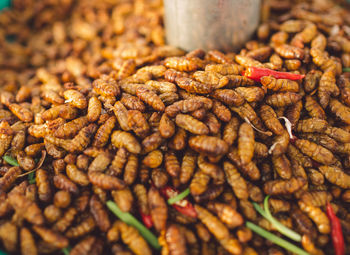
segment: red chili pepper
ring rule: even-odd
[[[189,200],[185,198],[171,205],[175,208],[175,209],[181,213],[190,217],[196,218],[197,216],[197,214],[193,206],[189,201]],[[166,186],[162,188],[161,187],[160,191],[163,196],[167,199],[168,199],[175,196],[179,194],[178,190],[169,186]]]
[[[327,211],[327,215],[331,223],[332,229],[331,234],[332,236],[333,246],[335,250],[335,255],[344,255],[345,253],[345,247],[343,235],[340,221],[338,217],[335,214],[329,202],[328,202],[326,207]]]
[[[139,211],[143,222],[146,227],[150,229],[153,225],[153,223],[152,219],[150,215],[147,215],[141,212],[141,210]]]
[[[260,81],[261,77],[266,76],[272,76],[276,78],[277,79],[282,79],[297,80],[301,79],[305,77],[305,75],[301,75],[287,72],[281,72],[273,70],[267,68],[249,67],[244,71],[241,74],[247,77],[256,81]]]

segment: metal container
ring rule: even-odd
[[[206,50],[216,49],[226,51],[233,51],[239,49],[252,36],[258,25],[260,16],[260,8],[261,0],[164,0],[165,14],[165,23],[167,43],[188,51],[199,48]]]

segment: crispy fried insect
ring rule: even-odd
[[[187,77],[176,78],[176,82],[179,87],[185,90],[190,93],[205,94],[207,94],[213,91],[215,88],[216,87],[211,84],[210,84],[199,82]]]
[[[32,144],[27,146],[24,150],[27,155],[31,157],[37,156],[45,147],[44,143],[35,143],[37,144]]]
[[[55,222],[60,218],[61,218],[62,213],[60,209],[61,208],[56,207],[56,206],[52,204],[48,206],[47,206],[44,211],[44,215],[46,220],[50,223],[54,223]]]
[[[72,164],[67,164],[66,169],[66,173],[70,180],[71,180],[75,183],[82,186],[86,186],[90,183],[88,177],[86,173],[78,169],[76,165]]]
[[[136,184],[133,188],[134,193],[136,196],[137,204],[140,211],[142,213],[145,215],[150,215],[150,211],[148,203],[147,192],[146,187],[141,184]]]
[[[224,179],[225,179],[224,173],[221,168],[216,165],[206,161],[205,157],[203,155],[199,155],[197,159],[197,162],[198,168],[213,179],[215,184],[220,184],[224,183]]]
[[[201,171],[196,171],[194,175],[190,184],[190,191],[192,195],[197,196],[204,193],[207,190],[210,179],[210,177],[203,172]]]
[[[62,146],[65,150],[68,146],[68,151],[71,152],[78,152],[82,151],[89,145],[91,138],[96,131],[97,127],[95,124],[89,124],[89,125],[80,130],[76,136],[67,144],[69,145]]]
[[[261,130],[265,130],[265,129],[261,120],[258,116],[253,108],[249,103],[245,102],[243,105],[236,107],[230,107],[231,110],[235,112],[243,119],[247,118],[255,127]]]
[[[209,133],[209,130],[207,126],[202,122],[196,119],[189,115],[182,114],[178,114],[176,117],[175,121],[177,125],[178,126],[190,132],[191,133],[199,135],[205,135]]]
[[[100,152],[95,157],[88,168],[88,172],[103,172],[107,167],[111,161],[111,160],[110,156],[108,152]]]
[[[100,148],[104,147],[108,142],[110,135],[115,126],[117,120],[115,116],[112,116],[106,120],[106,122],[99,127],[95,135],[94,140],[92,144],[92,146]]]
[[[88,175],[89,179],[92,184],[97,186],[103,189],[111,190],[118,189],[123,189],[125,186],[125,182],[113,176],[108,175],[100,172],[92,171],[94,172],[89,172]]]
[[[265,90],[259,87],[238,87],[234,90],[237,92],[248,102],[256,102],[260,101],[264,98],[265,94]]]
[[[312,160],[308,157],[304,155],[293,145],[289,144],[287,153],[288,157],[292,159],[297,161],[298,163],[304,167],[312,167]]]
[[[238,135],[239,121],[236,117],[232,117],[230,121],[224,126],[223,133],[223,140],[230,146],[233,144],[236,139]]]
[[[274,48],[275,52],[281,56],[281,57],[289,59],[301,59],[301,61],[304,57],[304,50],[297,47],[292,46],[287,44],[284,44],[277,46]]]
[[[149,86],[155,89],[157,92],[162,93],[176,93],[177,89],[175,84],[171,82],[161,81],[150,80],[145,83],[146,86]]]
[[[10,252],[14,252],[17,250],[18,246],[18,239],[17,234],[18,236],[18,230],[17,226],[13,223],[9,221],[5,221],[4,223],[0,225],[0,237],[2,240],[6,250]]]
[[[100,95],[107,97],[115,97],[119,95],[120,93],[120,89],[116,81],[111,78],[109,78],[106,76],[102,76],[102,78],[100,79],[96,79],[92,84],[92,85],[94,92]]]
[[[89,202],[90,207],[90,211],[94,218],[97,225],[100,229],[101,231],[106,232],[110,228],[111,224],[109,220],[107,212],[105,208],[97,196],[98,195],[93,195],[90,199],[90,204]]]
[[[249,194],[248,192],[248,188],[245,180],[241,176],[235,166],[227,161],[225,161],[223,165],[223,169],[224,169],[227,180],[237,198],[242,199],[248,199]]]
[[[286,195],[291,194],[298,190],[306,184],[306,180],[300,177],[293,177],[288,180],[277,180],[269,181],[265,182],[264,187],[264,191],[266,194],[275,195]]]
[[[146,153],[147,153],[158,148],[162,143],[164,141],[161,135],[160,136],[160,132],[154,132],[154,133],[145,138],[142,142],[143,151]],[[186,133],[183,129],[183,132],[185,132],[185,137],[186,135]],[[176,136],[175,134],[174,138]]]
[[[128,185],[132,184],[135,180],[137,176],[138,168],[138,158],[136,155],[132,154],[130,154],[128,158],[128,160],[125,166],[124,173],[124,182]]]
[[[298,125],[297,123],[296,130],[299,132],[310,133],[314,132],[323,133],[327,127],[328,124],[326,120],[314,118],[308,118],[310,119],[299,120]]]
[[[199,195],[193,196],[195,201],[198,203],[202,203],[208,201],[214,200],[218,197],[220,196],[224,189],[223,185],[212,185],[211,187],[207,187],[207,190],[203,193]]]
[[[109,242],[115,242],[119,240],[120,235],[119,230],[118,221],[115,221],[111,227],[108,231],[106,236]]]
[[[328,165],[333,164],[336,160],[332,152],[331,152],[327,149],[315,143],[308,141],[309,140],[298,139],[295,143],[295,145],[301,152],[310,157],[314,160],[323,164]]]
[[[314,90],[318,84],[320,79],[322,75],[322,72],[318,70],[311,70],[311,71],[307,73],[304,79],[303,85],[306,92],[310,92]]]
[[[250,66],[259,67],[264,67],[264,65],[260,62],[250,57],[245,56],[241,55],[236,55],[235,57],[235,61],[245,68]]]
[[[279,135],[274,138],[273,143],[268,152],[274,156],[279,156],[283,154],[287,151],[289,143],[289,139],[290,139],[289,135],[287,131],[285,131],[281,134],[283,135]]]
[[[164,65],[168,68],[170,68],[174,69],[178,71],[182,71],[189,72],[194,71],[203,67],[204,65],[203,59],[202,61],[201,59],[194,57],[194,58],[174,57],[169,57],[171,58],[166,58],[165,61]]]
[[[140,99],[157,111],[164,111],[165,107],[164,103],[162,101],[157,94],[146,88],[143,88],[141,87],[137,89],[136,94]]]
[[[251,220],[255,221],[257,217],[256,211],[254,209],[253,205],[250,201],[246,200],[239,200],[239,206],[240,210],[244,216],[250,220]]]
[[[53,200],[55,206],[59,208],[66,208],[70,205],[71,201],[71,196],[69,192],[64,190],[60,190],[55,193]]]
[[[176,150],[182,150],[186,147],[187,143],[187,133],[184,129],[180,128],[178,128],[176,133],[175,134],[169,142],[168,144],[169,148]]]
[[[154,150],[146,155],[142,161],[142,165],[143,164],[150,168],[155,168],[159,167],[162,163],[163,159],[163,153],[159,150]]]
[[[229,78],[218,73],[210,71],[198,71],[193,74],[193,78],[199,82],[206,84],[209,84],[216,88],[221,88],[225,86],[229,83]]]
[[[167,207],[166,203],[163,198],[160,194],[156,188],[151,187],[149,191],[148,192],[148,201],[150,210],[150,214],[155,227],[158,232],[165,229],[166,225],[166,221],[168,216]]]
[[[64,104],[60,105],[54,106],[43,112],[41,116],[43,120],[53,120],[58,118],[59,117],[63,118],[64,119],[73,119],[77,117],[78,113],[77,109],[73,107],[68,104]]]
[[[127,131],[128,131],[131,129],[128,124],[128,113],[127,109],[124,106],[120,101],[117,101],[114,105],[113,110],[115,115],[122,130]]]
[[[261,62],[262,62],[269,58],[272,52],[272,48],[268,46],[263,46],[265,47],[259,47],[261,48],[254,49],[248,52],[246,56],[252,58]]]
[[[137,154],[141,152],[141,147],[139,143],[133,135],[127,132],[126,132],[118,130],[113,132],[111,137],[111,141],[114,146],[118,148],[125,147],[129,152]]]
[[[325,109],[328,105],[330,100],[331,95],[335,96],[339,95],[339,89],[336,84],[335,74],[334,73],[333,69],[331,70],[326,70],[322,75],[319,83],[318,92],[318,96],[320,105]],[[330,104],[330,108],[333,112],[332,108],[333,108]],[[335,98],[331,100],[334,102]]]
[[[347,189],[350,187],[350,181],[349,183],[350,177],[350,175],[346,174],[342,169],[336,166],[320,166],[319,169],[320,171],[325,177],[328,181],[342,188]]]
[[[22,227],[20,231],[20,243],[21,253],[23,254],[34,255],[38,254],[38,252],[33,235],[31,233],[27,228],[23,227]]]
[[[223,223],[227,225],[227,227],[231,229],[241,225],[243,224],[243,217],[233,208],[229,205],[223,203],[215,202],[209,202],[208,205],[208,209],[216,213],[219,218]]]
[[[78,212],[74,207],[69,207],[71,208],[68,208],[60,219],[53,225],[52,229],[55,231],[63,232],[69,227],[70,227]],[[46,209],[45,210],[46,212]]]
[[[216,137],[203,135],[198,135],[200,136],[195,136],[190,138],[189,140],[189,144],[192,149],[207,156],[212,156],[214,157],[226,154],[228,150],[228,146],[226,142]]]
[[[31,122],[33,119],[33,112],[19,104],[11,103],[8,107],[11,112],[17,117],[21,120],[25,122]]]
[[[290,162],[287,157],[283,154],[280,156],[273,156],[272,158],[272,162],[274,170],[275,170],[282,179],[290,179],[292,175],[292,171]]]
[[[211,235],[207,228],[201,223],[198,223],[195,225],[198,237],[203,241],[208,242],[209,242],[209,241],[211,237]]]
[[[319,145],[320,145],[333,152],[346,152],[346,148],[345,148],[333,139],[328,136],[324,134],[308,133],[304,133],[299,135],[300,138],[309,140]]]
[[[247,123],[243,123],[240,127],[239,129],[238,138],[238,153],[241,163],[244,165],[248,164],[252,159],[254,154],[254,141],[255,143],[254,131],[252,127]]]
[[[262,120],[267,128],[277,135],[282,135],[285,130],[284,129],[282,125],[278,119],[276,114],[274,110],[270,106],[266,105],[262,105],[260,108],[259,113]]]
[[[129,109],[127,118],[128,122],[129,128],[134,131],[135,134],[140,137],[143,138],[149,133],[150,129],[149,125],[147,121],[141,112],[136,110],[130,110]]]
[[[21,151],[19,151],[18,153],[17,151],[17,156],[16,158],[20,167],[24,170],[27,171],[29,171],[35,168],[35,164],[36,166],[34,159],[26,155],[25,152]]]
[[[325,131],[325,134],[329,136],[338,141],[345,143],[349,143],[350,141],[350,134],[348,131],[341,128],[336,127],[328,126]]]
[[[341,120],[347,124],[350,124],[350,108],[344,105],[339,101],[336,99],[332,98],[329,102],[329,107],[330,111],[334,114]]]
[[[36,172],[36,178],[35,176],[36,182],[36,184],[38,188],[38,193],[39,199],[45,202],[49,202],[52,196],[52,190],[50,185],[48,172],[42,169],[38,169]]]
[[[127,162],[128,154],[127,150],[123,147],[119,148],[109,168],[109,171],[111,171],[112,175],[116,175],[117,176],[121,174],[125,164]]]
[[[24,130],[21,130],[16,133],[11,142],[11,149],[10,149],[12,154],[22,151],[23,151],[24,146],[26,142],[26,135]]]
[[[57,173],[53,178],[53,183],[56,188],[64,190],[70,192],[74,193],[78,193],[78,188],[74,182],[73,182],[68,178],[64,175],[60,173]]]
[[[0,179],[0,190],[2,191],[6,191],[10,189],[12,185],[16,180],[16,179],[21,173],[22,172],[20,167],[11,167]]]
[[[228,89],[217,89],[210,95],[214,98],[229,106],[239,106],[243,104],[244,103],[244,99],[239,93],[234,90]]]
[[[302,238],[301,242],[304,249],[311,254],[318,255],[322,255],[324,254],[323,251],[315,247],[315,246],[311,239],[308,235],[303,235]]]
[[[184,72],[177,71],[173,69],[167,69],[164,74],[164,78],[169,82],[174,82],[172,83],[176,82],[177,79],[183,77],[188,77],[188,74]]]
[[[77,238],[86,234],[92,231],[96,226],[95,220],[91,214],[89,214],[81,220],[82,221],[75,226],[68,229],[65,234],[67,238]]]
[[[95,122],[99,117],[101,113],[102,109],[102,105],[101,103],[96,96],[92,96],[89,100],[88,104],[87,117],[88,121],[91,122]]]
[[[263,76],[260,81],[261,81],[261,84],[267,88],[273,91],[290,92],[298,92],[299,90],[299,84],[295,81],[290,80],[286,79],[277,79],[272,76]]]
[[[300,199],[303,202],[307,205],[310,205],[318,207],[324,206],[329,202],[332,200],[332,195],[329,193],[325,191],[306,191],[301,194]]]
[[[141,112],[143,112],[147,109],[146,108],[144,104],[138,97],[131,95],[127,93],[122,93],[121,102],[124,106],[131,110],[137,110]]]
[[[217,62],[215,63],[226,64],[231,63],[234,61],[228,57],[223,53],[217,50],[211,50],[206,54],[208,54],[208,58],[212,61]]]
[[[323,174],[318,171],[315,169],[308,169],[308,176],[310,180],[311,183],[316,186],[322,185],[324,182],[324,178]]]
[[[139,255],[144,255],[142,254],[148,255],[152,254],[152,252],[147,243],[139,233],[134,227],[130,226],[125,223],[121,221],[117,221],[115,224],[117,225],[121,235],[121,237],[124,243],[127,244],[134,254]]]
[[[92,236],[88,236],[82,240],[73,247],[69,254],[72,255],[88,255],[93,248],[93,247],[96,243],[96,237]]]
[[[131,75],[135,72],[136,65],[135,60],[131,59],[127,59],[129,60],[125,60],[121,66],[117,74],[117,79],[120,80],[121,80]]]
[[[297,230],[304,234],[308,235],[314,238],[317,235],[316,230],[314,226],[309,217],[302,212],[297,206],[293,206],[291,212],[291,216],[293,220],[293,221],[296,225]]]
[[[301,201],[298,201],[298,204],[301,210],[307,214],[315,223],[317,227],[319,232],[323,234],[327,234],[330,233],[330,224],[329,220],[327,216],[320,208],[310,205],[308,205]]]
[[[311,117],[313,118],[322,119],[326,119],[326,115],[323,109],[318,103],[316,100],[315,100],[310,96],[306,96],[305,99],[305,108],[308,112]]]
[[[63,95],[66,101],[64,102],[68,103],[73,106],[80,109],[85,109],[88,105],[87,99],[85,97],[82,93],[76,90],[71,89],[67,89],[69,90],[64,91]]]
[[[287,69],[287,70],[291,71],[295,71],[299,69],[301,65],[302,64],[300,60],[296,59],[286,59],[284,63]]]
[[[282,93],[276,93],[271,95],[267,97],[266,98],[265,102],[269,105],[273,106],[274,107],[282,107],[294,104],[299,101],[301,100],[302,96],[299,94],[298,94],[291,92],[284,92]]]
[[[203,106],[203,102],[202,102],[196,98],[189,98],[187,99],[178,101],[166,107],[165,112],[169,117],[174,117],[180,112],[185,113],[192,112],[199,109]]]
[[[46,228],[39,226],[33,226],[33,229],[44,241],[49,243],[58,248],[64,248],[68,246],[69,242],[67,238],[60,234],[56,232]]]
[[[25,196],[18,193],[12,193],[8,196],[9,202],[16,212],[19,215],[25,219],[30,223],[40,225],[44,223],[44,218],[41,211],[37,205],[36,203],[25,197]]]
[[[214,72],[223,75],[236,75],[240,74],[243,69],[242,67],[236,64],[231,64],[223,63],[221,64],[209,64],[205,66],[205,71],[208,72]]]
[[[260,172],[255,163],[253,162],[255,161],[250,161],[250,162],[244,165],[242,163],[239,156],[238,151],[236,148],[232,148],[227,155],[229,159],[235,163],[243,173],[251,179],[253,180],[257,180],[260,179]]]
[[[213,104],[212,111],[218,119],[219,119],[224,122],[229,122],[231,119],[231,114],[230,110],[219,101],[217,100],[213,100]]]
[[[188,254],[187,248],[186,245],[186,241],[185,237],[178,226],[174,224],[171,224],[166,230],[165,237],[168,247],[170,253],[168,254],[174,255],[178,255],[182,254],[184,255]]]
[[[160,94],[159,97],[165,105],[170,105],[174,103],[179,100],[179,95],[177,93],[171,92],[167,92]]]
[[[131,210],[133,203],[133,197],[131,192],[129,188],[126,188],[124,189],[112,191],[112,196],[114,200],[119,207],[122,211],[127,212]],[[145,194],[146,196],[146,193]]]
[[[167,114],[164,113],[161,118],[159,125],[159,131],[161,135],[163,138],[167,138],[172,137],[175,133],[175,125],[173,121],[169,118]]]

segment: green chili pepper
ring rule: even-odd
[[[109,210],[110,210],[119,218],[124,222],[136,228],[143,237],[144,237],[146,241],[150,243],[150,245],[156,249],[160,249],[161,247],[158,242],[157,237],[148,229],[141,223],[132,215],[129,213],[121,211],[119,207],[112,201],[110,200],[106,203]]]
[[[258,226],[251,222],[247,221],[246,224],[247,227],[259,235],[282,247],[292,252],[293,253],[300,255],[310,255],[310,254],[300,248],[289,242],[285,240]]]
[[[348,68],[343,68],[342,71],[345,72],[350,72],[350,67],[346,67]]]
[[[13,166],[19,166],[18,161],[14,158],[10,156],[6,155],[2,157],[4,158],[3,159],[9,164]]]
[[[63,247],[62,251],[65,255],[69,255],[71,250],[71,247],[69,246],[64,248]]]
[[[171,205],[183,199],[190,194],[190,189],[188,188],[186,189],[182,192],[180,193],[176,196],[168,199],[168,201],[167,201],[169,205]]]

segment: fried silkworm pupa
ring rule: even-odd
[[[298,94],[291,92],[283,92],[281,93],[276,93],[266,97],[266,103],[274,107],[282,107],[286,106],[291,105],[301,100],[302,96],[299,94]]]
[[[125,189],[117,190],[112,191],[112,196],[114,200],[118,206],[122,211],[127,212],[131,210],[133,203],[133,197],[131,192],[130,189],[126,188]]]
[[[56,188],[64,190],[69,192],[76,193],[74,194],[78,193],[78,188],[74,182],[73,182],[68,178],[64,175],[60,173],[57,173],[53,178],[53,183]]]
[[[17,176],[19,176],[20,175],[22,171],[21,171],[20,167],[11,167],[5,174],[5,175],[0,178],[0,190],[5,191],[7,191],[12,185],[16,180]]]
[[[53,200],[55,206],[59,208],[66,208],[70,205],[71,201],[71,196],[69,192],[64,190],[60,190],[55,193]]]
[[[170,68],[174,69],[178,71],[182,71],[187,72],[194,71],[203,67],[204,64],[202,60],[198,58],[194,58],[174,57],[169,57],[171,58],[166,58],[165,61],[164,65],[168,68]]]
[[[314,160],[322,164],[329,165],[335,163],[336,159],[331,151],[315,143],[309,141],[307,140],[299,139],[295,142],[295,146],[304,154],[310,157]]]
[[[291,163],[285,155],[285,154],[280,155],[282,156],[273,156],[272,158],[272,162],[274,170],[275,170],[282,179],[290,179],[292,175]]]
[[[121,234],[121,238],[124,243],[128,245],[128,247],[132,250],[134,254],[139,255],[149,255],[153,254],[147,243],[144,239],[134,227],[130,226],[125,223],[121,221],[116,222],[116,223]]]
[[[70,255],[88,255],[92,249],[93,245],[95,244],[96,238],[97,237],[92,236],[88,236],[86,237],[74,246],[70,252]]]
[[[239,106],[243,104],[244,103],[244,99],[239,93],[234,90],[228,89],[217,89],[210,95],[214,98],[220,101],[226,105],[229,106]]]
[[[73,120],[60,126],[55,130],[54,135],[55,136],[59,138],[71,138],[75,136],[80,130],[88,124],[88,118],[85,116],[84,116]]]
[[[238,154],[243,165],[247,164],[252,160],[254,153],[254,145],[255,141],[254,132],[253,128],[249,124],[245,122],[240,126],[238,136]]]
[[[198,71],[193,74],[193,78],[199,82],[203,83],[210,84],[216,88],[221,88],[227,85],[229,81],[229,80],[227,77],[222,75],[215,72],[207,71]]]
[[[344,105],[339,101],[337,99],[331,98],[329,102],[329,108],[332,113],[336,115],[339,119],[347,124],[350,124],[350,108]]]
[[[199,135],[200,136],[195,136],[190,138],[189,140],[189,144],[192,149],[207,156],[212,156],[214,157],[226,154],[228,150],[228,146],[226,142],[218,138],[213,136]]]
[[[52,190],[50,185],[48,172],[42,169],[38,169],[36,172],[36,178],[35,176],[37,186],[38,188],[38,193],[39,199],[45,202],[49,202],[52,196]]]
[[[118,130],[113,132],[111,137],[111,141],[114,146],[118,148],[125,147],[129,152],[137,154],[141,152],[141,147],[139,143],[135,137],[131,134],[130,133]]]
[[[69,243],[68,239],[62,235],[56,232],[46,228],[39,226],[33,226],[33,230],[45,241],[51,244],[56,247],[61,249],[67,247]]]
[[[106,232],[107,232],[111,225],[108,215],[108,214],[104,206],[101,202],[97,196],[98,195],[93,195],[90,199],[90,204],[89,202],[90,207],[90,211],[93,216],[98,227],[99,227],[101,231]]]
[[[58,118],[59,117],[63,118],[68,120],[76,118],[78,114],[77,108],[75,108],[67,104],[62,104],[64,105],[60,105],[54,106],[43,112],[41,116],[43,120],[53,120]]]
[[[329,182],[334,184],[340,187],[345,189],[349,189],[350,187],[350,175],[346,174],[342,169],[336,166],[329,166],[325,165],[319,167],[320,172],[322,173]]]
[[[164,138],[168,138],[172,137],[175,133],[175,125],[173,121],[168,117],[168,115],[164,113],[161,118],[160,120],[159,127],[159,131],[162,137]]]
[[[21,105],[23,104],[19,104],[11,103],[8,107],[11,112],[19,119],[25,122],[31,122],[33,119],[33,112],[26,108]]]
[[[163,160],[163,153],[159,150],[156,150],[152,151],[145,156],[142,161],[142,164],[146,165],[148,167],[152,168],[156,168],[160,166],[162,164]]]
[[[56,206],[52,204],[48,206],[44,209],[44,214],[45,218],[49,223],[53,223],[57,221],[60,217],[61,218],[62,213],[60,209],[61,208],[56,207]]]
[[[124,182],[128,185],[132,184],[135,180],[137,176],[139,162],[138,164],[138,158],[136,155],[132,154],[130,154],[127,162],[124,169]]]
[[[131,95],[127,93],[122,93],[121,103],[127,108],[131,110],[137,110],[141,112],[145,112],[146,108],[144,104],[138,97]]]
[[[71,180],[75,183],[81,186],[86,186],[90,183],[88,177],[86,173],[78,169],[76,165],[72,164],[68,164],[66,167],[66,173],[70,180]]]
[[[276,114],[274,110],[270,106],[266,105],[262,105],[260,108],[259,112],[260,116],[267,128],[271,130],[274,134],[278,135],[282,135],[283,131],[284,133],[284,128],[278,119]]]
[[[9,221],[4,221],[0,226],[0,239],[2,239],[4,245],[6,250],[10,252],[14,252],[17,250],[18,246],[18,239],[17,234],[18,236],[18,230],[17,226],[13,223]]]
[[[183,77],[188,77],[188,74],[184,72],[177,71],[173,69],[167,69],[164,74],[164,78],[169,82],[176,82],[177,79]]]
[[[180,182],[183,184],[187,183],[191,178],[194,172],[196,165],[196,159],[197,157],[193,151],[189,150],[187,150],[184,155],[182,159],[180,175],[179,174]]]
[[[106,120],[106,122],[99,127],[96,132],[92,146],[100,148],[104,147],[108,142],[110,137],[110,135],[115,126],[117,120],[116,119],[114,116],[112,116]]]
[[[266,182],[265,183],[263,187],[264,191],[266,194],[275,195],[286,195],[291,194],[298,190],[306,184],[306,180],[304,178],[298,177],[292,177],[291,179],[287,180],[274,180]]]
[[[27,228],[23,227],[22,227],[20,231],[20,243],[21,253],[23,254],[34,255],[38,254],[37,246],[36,246],[34,238],[32,234]]]
[[[168,143],[169,148],[173,149],[174,150],[182,150],[186,147],[187,143],[187,133],[184,129],[180,128],[178,128],[177,131],[170,141]]]
[[[119,101],[118,101],[114,104],[113,111],[114,113],[122,130],[127,131],[128,131],[132,128],[129,127],[128,120],[128,112],[124,105]]]
[[[86,216],[84,215],[79,223],[75,226],[70,227],[65,233],[66,237],[71,238],[77,238],[85,235],[95,229],[96,225],[96,224],[92,215],[90,214],[89,214]]]
[[[158,232],[165,229],[168,215],[168,211],[166,202],[165,202],[163,197],[160,194],[157,189],[156,189],[152,187],[151,188],[148,192],[148,200],[150,211],[151,216],[155,227]]]
[[[160,134],[160,132],[154,132],[154,133],[146,137],[142,142],[143,151],[146,153],[147,153],[158,148],[162,143],[164,140]],[[186,138],[186,131],[180,129],[178,130],[182,130],[184,133],[185,137],[181,138],[181,139],[185,140]],[[180,135],[178,136],[183,136],[183,133]],[[183,143],[185,143],[185,141],[180,141]],[[185,145],[183,144],[182,146],[184,147]],[[176,136],[175,134],[174,138]]]
[[[295,81],[290,80],[286,79],[277,79],[272,76],[263,76],[261,79],[261,81],[262,85],[269,89],[273,91],[288,92],[298,92],[299,90],[299,84]]]
[[[318,207],[317,207],[310,205],[306,205],[304,202],[300,201],[299,200],[298,204],[301,210],[307,214],[315,223],[317,227],[319,232],[323,234],[327,234],[330,233],[331,228],[330,227],[330,222],[326,214]]]
[[[123,189],[125,186],[125,182],[121,180],[116,177],[112,176],[99,172],[89,172],[88,175],[89,179],[92,184],[97,186],[103,189],[110,190],[119,189]]]
[[[128,124],[130,129],[133,130],[136,135],[142,138],[146,137],[150,131],[150,127],[146,119],[140,111],[134,110],[129,110],[128,113],[128,120],[127,118]]]
[[[76,216],[78,212],[74,207],[69,207],[71,208],[68,208],[60,219],[53,225],[52,229],[56,231],[63,232],[69,227],[70,227]],[[46,209],[45,210],[46,212]]]
[[[165,237],[169,250],[170,254],[177,255],[184,255],[188,254],[187,248],[186,245],[186,241],[185,237],[177,225],[173,224],[171,224],[166,230]]]
[[[66,100],[65,102],[66,102],[77,108],[81,109],[85,109],[86,108],[88,104],[87,100],[83,94],[76,90],[71,89],[64,91],[63,95]]]
[[[116,81],[111,78],[106,77],[108,76],[104,76],[100,79],[96,79],[92,84],[92,85],[94,92],[100,95],[107,97],[115,97],[119,95],[120,93],[120,89]]]
[[[220,184],[224,183],[224,178],[225,180],[224,173],[221,168],[216,165],[211,163],[207,161],[203,155],[199,155],[197,159],[197,162],[198,168],[213,179],[215,184]]]
[[[128,154],[127,150],[123,147],[122,147],[118,149],[115,156],[110,165],[109,170],[110,171],[112,175],[116,175],[117,176],[121,174],[123,170],[128,158]]]
[[[216,87],[211,84],[210,84],[199,82],[187,77],[183,77],[176,79],[176,82],[179,87],[185,90],[190,93],[205,94],[207,94],[213,91],[215,88]]]
[[[223,165],[224,170],[226,175],[227,181],[232,188],[234,193],[238,199],[248,199],[249,194],[248,192],[248,188],[245,180],[241,176],[240,174],[234,165],[227,161],[225,161]]]
[[[164,104],[157,94],[152,91],[141,87],[137,89],[136,94],[140,99],[157,111],[163,111],[165,110],[165,106]]]
[[[350,141],[350,134],[347,130],[340,128],[329,126],[328,126],[325,131],[325,134],[334,139],[343,143],[349,143]]]
[[[231,229],[241,225],[243,224],[243,217],[233,208],[229,205],[223,203],[215,202],[209,202],[208,205],[208,209],[216,213],[219,218],[223,223],[227,225],[227,227]]]
[[[180,112],[185,113],[192,112],[199,109],[203,106],[203,102],[202,102],[196,98],[188,98],[190,99],[181,100],[174,103],[166,107],[165,112],[169,117],[174,117]]]
[[[178,126],[190,132],[191,133],[199,135],[205,135],[209,133],[209,130],[207,126],[202,122],[196,119],[189,115],[183,114],[178,114],[176,117],[175,121],[177,125]]]
[[[260,101],[264,98],[265,94],[265,90],[263,88],[257,87],[251,86],[253,87],[239,87],[235,88],[235,91],[239,93],[247,102],[256,102]]]
[[[3,156],[4,154],[11,144],[12,138],[13,140],[13,135],[14,133],[11,127],[7,121],[4,121],[0,122],[0,156]],[[38,131],[33,127],[32,131],[35,133],[38,133],[34,131]],[[31,133],[30,131],[29,133]]]

